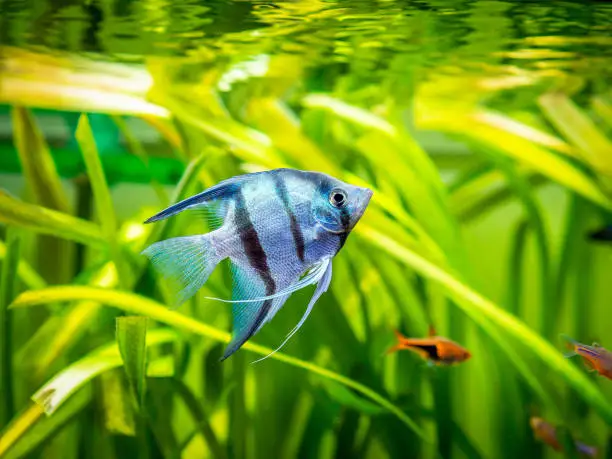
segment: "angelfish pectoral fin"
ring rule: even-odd
[[[331,260],[328,259],[323,262],[325,265],[317,271],[321,273],[318,279],[317,287],[302,317],[296,326],[290,332],[282,343],[276,349],[266,356],[252,362],[253,363],[259,362],[267,358],[282,348],[288,341],[301,327],[305,322],[312,310],[315,304],[323,293],[327,291],[331,282],[332,274],[332,265]]]

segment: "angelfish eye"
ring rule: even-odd
[[[345,206],[347,202],[347,195],[345,191],[341,189],[336,188],[331,191],[329,197],[329,202],[335,207],[340,208]]]

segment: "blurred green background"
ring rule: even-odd
[[[612,383],[586,370],[578,359],[566,359],[560,333],[612,348],[611,246],[590,241],[586,234],[612,221],[612,6],[604,2],[399,1],[177,2],[154,0],[27,3],[5,0],[0,12],[0,457],[65,458],[460,458],[577,457],[572,438],[597,447],[601,457],[612,457]],[[278,353],[261,363],[249,364],[276,347],[299,319],[312,291],[295,293],[277,317],[234,357],[218,362],[230,332],[230,307],[203,297],[230,295],[231,279],[225,266],[217,270],[194,300],[173,311],[166,282],[155,275],[139,252],[155,240],[207,231],[205,224],[189,214],[147,227],[141,222],[171,203],[237,174],[279,167],[319,170],[375,190],[371,205],[335,261],[332,284],[301,331]],[[384,356],[396,329],[411,337],[425,337],[429,325],[468,348],[474,357],[460,366],[433,369],[410,351]],[[528,421],[538,415],[558,426],[562,454],[535,440]]]

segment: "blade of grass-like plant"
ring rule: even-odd
[[[539,258],[540,302],[538,322],[539,329],[544,338],[551,339],[555,321],[553,280],[550,263],[550,253],[548,239],[542,216],[542,211],[525,178],[507,158],[500,158],[492,155],[493,160],[497,167],[502,170],[508,179],[508,183],[522,203],[530,225],[534,232]]]
[[[18,361],[34,367],[26,367],[28,371],[33,371],[35,379],[43,377],[48,368],[61,356],[70,350],[86,333],[89,328],[89,324],[97,317],[102,307],[98,301],[85,301],[77,303],[65,313],[57,313],[46,321],[26,343],[17,354]],[[104,288],[111,288],[117,286],[117,275],[114,265],[109,262],[93,275],[90,281],[91,285]]]
[[[31,404],[4,429],[0,433],[0,457],[4,457],[5,454],[35,425],[44,414],[43,408],[37,404]]]
[[[527,139],[534,143],[571,157],[577,157],[577,153],[573,147],[559,138],[548,133],[544,132],[513,119],[505,115],[491,111],[487,111],[482,117],[489,124],[522,138]]]
[[[5,429],[0,437],[0,458],[18,441],[25,435],[44,414],[51,416],[76,392],[98,375],[106,371],[119,367],[122,362],[117,343],[113,343],[100,347],[84,357],[68,366],[52,378],[31,397],[35,403],[28,408]],[[147,334],[147,346],[153,346],[178,340],[177,334],[169,329],[156,329]]]
[[[65,213],[70,213],[68,200],[65,194],[48,147],[30,112],[22,107],[14,107],[12,113],[12,120],[14,128],[14,138],[27,184],[32,190],[38,204]]]
[[[453,193],[459,190],[473,182],[483,178],[488,174],[495,172],[492,178],[488,178],[487,180],[494,182],[496,176],[501,180],[501,175],[498,171],[494,171],[489,163],[482,161],[478,161],[471,167],[466,167],[458,172],[457,176],[453,178],[447,187],[449,193]]]
[[[443,123],[440,119],[433,124],[429,124],[425,127],[456,134],[462,137],[474,140],[493,150],[515,159],[525,165],[555,181],[573,190],[607,209],[612,209],[612,202],[599,188],[593,179],[566,160],[524,138],[517,136],[491,124],[488,119],[488,112],[484,110],[458,114],[453,112],[451,116],[445,116]]]
[[[329,381],[321,380],[323,387],[330,397],[345,407],[353,409],[368,415],[378,415],[385,412],[383,408],[367,400],[361,398],[356,395],[346,387],[333,381]]]
[[[12,321],[12,314],[8,307],[17,294],[17,269],[20,257],[20,237],[16,228],[10,227],[7,233],[7,255],[2,264],[2,269],[0,273],[0,427],[4,427],[14,414],[13,365],[13,352],[12,348],[14,327]]]
[[[444,253],[440,247],[425,230],[419,222],[399,204],[392,199],[386,194],[376,189],[373,185],[350,173],[344,172],[344,177],[348,182],[358,186],[369,187],[377,197],[374,206],[380,206],[381,210],[388,212],[400,223],[413,234],[425,251],[429,253],[431,258],[439,264],[447,265],[448,261]],[[370,208],[368,211],[368,216],[372,215],[374,209]]]
[[[98,226],[89,222],[66,214],[23,202],[13,197],[5,191],[0,189],[0,222],[13,225],[34,231],[39,233],[52,235],[61,238],[76,241],[92,247],[104,247],[106,242]]]
[[[100,348],[78,361],[65,368],[39,389],[32,397],[35,402],[41,405],[47,415],[51,415],[80,387],[101,373],[121,365],[122,361],[117,343],[115,342]],[[177,340],[177,334],[169,329],[157,329],[147,334],[147,347]]]
[[[566,459],[580,459],[580,455],[577,449],[575,441],[571,433],[570,429],[564,426],[558,426],[556,429],[556,433],[558,440],[562,447],[563,454]]]
[[[597,96],[592,99],[591,103],[594,110],[598,115],[606,124],[610,128],[612,128],[612,106],[609,101],[601,97]]]
[[[143,407],[146,385],[145,374],[146,366],[146,350],[147,318],[136,316],[134,317],[117,317],[116,337],[124,367],[136,402],[136,406]]]
[[[275,146],[280,150],[287,153],[289,158],[294,161],[298,167],[303,166],[309,167],[310,169],[328,173],[335,176],[339,175],[337,165],[327,156],[302,132],[299,122],[289,108],[276,98],[268,97],[253,97],[248,102],[246,109],[247,120],[271,138]]]
[[[139,118],[141,118],[157,130],[168,143],[174,150],[183,150],[181,138],[175,127],[172,124],[171,120],[169,120],[149,115],[143,115]]]
[[[69,214],[70,210],[69,202],[64,190],[52,156],[43,136],[32,114],[27,110],[21,107],[14,107],[12,111],[13,131],[14,140],[22,167],[22,171],[26,179],[26,184],[34,203],[50,209]],[[41,273],[53,283],[61,283],[66,282],[73,276],[72,267],[74,246],[67,241],[41,236],[39,240],[38,250],[40,259],[39,268]],[[47,264],[46,260],[54,260]]]
[[[17,275],[27,288],[32,289],[37,289],[44,288],[47,284],[45,280],[36,272],[32,266],[22,259],[20,259],[18,264],[17,271]],[[0,260],[4,260],[6,256],[7,251],[4,242],[0,241]]]
[[[351,105],[325,94],[309,94],[302,99],[302,104],[307,107],[323,109],[365,128],[377,130],[391,137],[396,137],[398,134],[397,130],[392,124],[368,111]]]
[[[375,131],[371,131],[361,136],[356,142],[355,147],[370,159],[373,163],[387,174],[407,202],[417,221],[421,223],[440,246],[447,257],[455,267],[461,264],[461,252],[457,247],[457,233],[454,229],[454,224],[448,210],[439,196],[432,192],[432,188],[422,175],[403,159],[410,153],[401,150],[395,140]],[[410,184],[409,188],[406,183]]]
[[[213,119],[198,111],[197,107],[183,99],[155,88],[151,93],[154,100],[158,100],[162,105],[172,110],[175,116],[184,122],[200,129],[211,137],[223,143],[230,145],[236,149],[236,153],[247,161],[251,161],[271,167],[277,167],[282,163],[281,159],[271,146],[270,140],[263,134],[228,119]]]
[[[489,183],[490,178],[484,176],[474,179],[458,189],[451,196],[452,208],[457,210],[458,219],[463,223],[472,221],[497,208],[504,202],[517,198],[510,188],[504,183],[492,183],[501,178],[501,174],[498,178],[492,177],[493,182]],[[528,174],[526,179],[533,190],[549,182],[545,177],[535,174]],[[499,171],[491,171],[491,174],[500,174]]]
[[[128,145],[129,149],[134,155],[140,159],[147,169],[149,169],[149,158],[141,142],[132,132],[126,123],[123,117],[115,114],[112,118],[119,129],[125,140]],[[153,178],[151,178],[150,183],[155,191],[160,202],[164,205],[168,205],[168,197],[166,192],[161,184]]]
[[[117,237],[117,228],[118,224],[110,193],[101,163],[99,155],[90,125],[86,115],[81,115],[76,131],[75,136],[81,150],[91,184],[96,205],[96,210],[101,227],[111,250],[113,260],[117,268],[119,275],[119,281],[120,285],[124,286],[130,285],[130,275],[124,265]]]
[[[0,432],[0,455],[6,459],[16,459],[25,457],[50,439],[55,437],[57,432],[74,419],[92,400],[92,392],[87,386],[80,390],[72,397],[51,417],[42,417],[30,418],[24,416],[17,418],[23,423],[23,427],[27,427],[27,421],[34,422],[25,434],[19,436],[19,438],[8,451],[2,446],[3,440],[11,441]],[[39,405],[33,404],[28,410],[38,409],[42,416],[42,410]],[[1,451],[5,451],[7,455],[2,455]]]
[[[566,323],[563,329],[563,333],[572,337],[584,339],[588,336],[592,336],[593,327],[592,318],[597,317],[597,321],[607,320],[598,310],[593,287],[597,264],[593,262],[592,245],[584,237],[588,230],[595,209],[593,205],[582,197],[574,194],[571,198],[566,217],[566,228],[561,255],[557,267],[557,275],[559,304],[567,305]],[[567,401],[566,413],[574,419],[584,419],[588,416],[589,412],[583,401],[568,394]],[[561,323],[562,315],[557,313],[556,326]]]
[[[3,79],[0,88],[0,102],[18,105],[82,112],[93,112],[147,115],[161,117],[169,117],[169,112],[164,108],[149,102],[144,98],[151,85],[151,76],[140,65],[104,62],[55,51],[40,53],[29,51],[22,48],[3,46],[0,50],[4,58]]]
[[[560,376],[608,423],[612,425],[612,407],[597,388],[592,381],[570,363],[549,343],[528,327],[524,323],[481,295],[447,272],[389,238],[385,235],[361,224],[359,234],[394,257],[410,266],[423,276],[442,285],[446,290],[448,294],[461,309],[480,325],[482,320],[488,320],[497,327],[485,331],[493,337],[499,335],[499,343],[503,345],[503,337],[500,332],[507,334],[526,346],[556,373]],[[532,373],[527,368],[527,374]],[[537,379],[534,374],[532,378]]]
[[[524,219],[518,224],[514,234],[513,242],[510,249],[510,260],[508,274],[506,296],[506,309],[515,316],[520,317],[520,304],[523,280],[522,276],[524,259],[527,237],[529,233],[529,223]]]
[[[101,401],[100,406],[101,416],[104,421],[104,427],[109,433],[133,437],[136,436],[136,420],[135,412],[136,406],[129,388],[125,386],[122,372],[117,368],[100,374],[97,384]]]
[[[77,286],[66,286],[64,287],[52,287],[42,290],[26,292],[16,299],[11,307],[25,307],[55,302],[82,300],[95,300],[131,313],[144,315],[154,320],[203,336],[222,342],[229,342],[231,338],[230,334],[173,311],[154,301],[141,296],[129,293]],[[420,428],[403,412],[389,401],[373,390],[351,379],[334,372],[308,362],[277,352],[268,357],[301,368],[312,373],[337,382],[351,388],[377,403],[399,418],[404,424],[423,438]],[[249,342],[242,347],[246,350],[262,355],[267,355],[271,353],[271,349]]]
[[[197,428],[200,432],[205,440],[213,456],[217,459],[227,459],[227,455],[224,449],[221,445],[209,422],[207,414],[202,407],[202,402],[196,398],[192,391],[181,381],[177,379],[171,379],[171,381],[174,391],[181,397],[194,420]]]
[[[232,441],[227,444],[229,457],[244,457],[246,454],[249,423],[246,406],[246,368],[247,364],[245,355],[242,353],[235,356],[231,363],[232,367],[231,378],[235,385],[229,396],[228,405],[229,405],[228,430],[232,432]]]
[[[562,93],[549,93],[538,97],[538,103],[546,116],[555,127],[567,138],[580,149],[585,160],[600,172],[608,175],[612,175],[612,141],[605,136],[597,127],[593,121],[570,99]]]

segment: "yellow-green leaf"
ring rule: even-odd
[[[121,356],[128,379],[138,406],[142,407],[144,402],[145,389],[146,352],[147,318],[140,316],[134,316],[132,317],[121,317],[117,318],[116,336]]]
[[[39,233],[53,235],[65,239],[71,240],[95,247],[103,247],[107,244],[98,226],[89,222],[63,213],[35,205],[26,203],[15,198],[5,191],[0,190],[0,222],[28,229]]]

